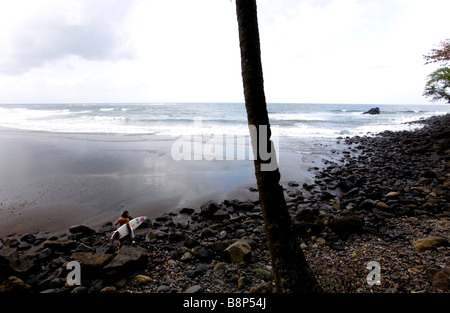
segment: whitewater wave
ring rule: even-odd
[[[34,131],[77,133],[148,134],[175,136],[191,136],[195,135],[216,136],[236,135],[243,136],[249,133],[244,104],[158,104],[104,104],[0,105],[0,126],[10,128]],[[446,114],[450,110],[449,106],[416,106],[412,108],[404,106],[392,106],[380,107],[381,115],[362,115],[370,106],[350,105],[329,105],[325,106],[289,104],[277,105],[271,104],[269,115],[273,136],[303,138],[335,138],[339,136],[365,135],[386,130],[405,130],[420,127],[420,123],[412,125],[406,123],[434,115]]]

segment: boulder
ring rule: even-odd
[[[433,275],[431,282],[433,286],[434,287],[444,292],[448,292],[450,289],[450,268],[444,268]]]
[[[294,221],[292,227],[295,234],[303,238],[307,238],[308,236],[315,235],[323,231],[325,227],[325,224],[320,219],[316,219],[314,222],[300,221]]]
[[[220,207],[219,204],[213,201],[208,201],[208,202],[204,204],[200,207],[201,211],[201,215],[211,216],[212,215],[217,211],[221,208]]]
[[[302,209],[298,211],[296,215],[296,219],[300,221],[310,222],[314,222],[317,218],[320,212],[318,209]]]
[[[110,254],[106,254],[91,252],[74,252],[69,258],[80,263],[80,265],[84,268],[96,269],[104,266],[112,259],[112,255]]]
[[[17,276],[27,275],[32,272],[36,269],[35,260],[34,256],[32,255],[25,255],[21,253],[16,252],[12,252],[14,253],[9,254],[7,258],[9,262],[9,268],[15,273],[19,275]]]
[[[380,114],[380,109],[377,107],[373,108],[371,108],[371,109],[363,113],[364,114],[375,115]]]
[[[251,202],[239,202],[235,208],[237,210],[248,211],[252,211],[254,207],[255,209],[255,204]]]
[[[95,252],[95,249],[94,248],[87,245],[83,243],[80,243],[75,250],[77,252]]]
[[[359,204],[359,209],[361,210],[368,211],[372,209],[376,206],[377,202],[371,199],[366,199]]]
[[[229,219],[230,217],[230,215],[224,210],[220,209],[218,210],[212,214],[211,219],[216,220],[223,221],[221,220]]]
[[[390,208],[390,206],[384,202],[380,201],[379,200],[376,204],[376,207],[383,210],[383,209],[386,210]]]
[[[239,240],[234,243],[225,249],[225,251],[228,255],[229,256],[231,261],[235,263],[244,261],[251,253],[252,251],[250,244],[242,240]]]
[[[115,293],[117,288],[114,286],[107,286],[105,287],[100,290],[100,293]]]
[[[190,224],[192,220],[190,216],[185,214],[181,214],[177,216],[176,216],[172,219],[174,223],[178,228],[187,229],[188,229]]]
[[[31,248],[33,246],[28,242],[22,242],[17,246],[17,250],[20,251],[27,250]]]
[[[23,281],[23,280],[15,276],[11,276],[1,285],[0,286],[0,293],[7,292],[25,292],[31,288],[31,286]]]
[[[346,192],[348,192],[356,187],[360,187],[363,185],[362,180],[360,176],[356,174],[352,174],[354,175],[350,175],[344,178],[340,178],[338,185],[339,188]]]
[[[157,238],[157,232],[159,231],[155,230],[149,230],[147,234],[145,236],[145,241],[148,242],[149,242]]]
[[[180,260],[183,261],[190,261],[193,257],[193,255],[188,251],[184,253]]]
[[[138,246],[134,246],[124,245],[121,249],[117,255],[105,266],[103,268],[104,272],[109,275],[115,275],[121,273],[125,274],[127,272],[131,269],[136,270],[143,266],[147,263],[148,258],[148,254],[146,250]]]
[[[184,232],[176,230],[169,233],[168,238],[170,242],[179,242],[184,240],[185,236]]]
[[[260,284],[250,289],[250,293],[271,293],[273,292],[273,288],[272,285],[264,281],[263,280]]]
[[[194,213],[195,211],[194,209],[190,208],[183,208],[180,210],[180,214],[185,214],[190,215]]]
[[[158,293],[169,293],[171,290],[172,289],[168,286],[166,285],[162,285],[158,287],[156,291]]]
[[[364,225],[364,220],[362,217],[355,215],[349,215],[347,216],[339,217],[332,220],[330,222],[328,226],[337,234],[350,233],[359,232]]]
[[[217,233],[216,231],[212,229],[207,227],[207,228],[202,229],[199,234],[199,237],[202,238],[214,237],[218,234]]]
[[[446,238],[435,236],[431,236],[421,239],[419,239],[413,242],[413,248],[419,251],[429,250],[434,249],[441,246],[449,246],[449,242]]]
[[[202,289],[205,289],[199,285],[194,285],[185,290],[185,293],[197,293],[201,292]]]
[[[154,281],[153,280],[153,279],[148,276],[144,275],[136,275],[133,279],[133,280],[138,282],[140,283],[147,284]]]
[[[32,244],[33,244],[36,239],[36,238],[33,234],[29,233],[28,233],[24,235],[20,238],[21,243],[22,242],[26,242]]]
[[[76,248],[78,244],[78,242],[73,240],[66,240],[62,239],[60,240],[48,241],[44,242],[44,247],[50,248],[54,251],[63,252],[68,252],[71,250]]]
[[[391,198],[398,197],[400,194],[400,192],[396,191],[392,191],[386,194],[386,198]]]

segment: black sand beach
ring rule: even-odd
[[[1,237],[0,259],[1,277],[0,291],[15,291],[55,293],[239,293],[245,292],[258,293],[273,292],[273,281],[261,210],[255,192],[248,189],[251,183],[243,179],[240,194],[221,184],[219,190],[214,185],[206,186],[205,196],[220,195],[221,200],[199,201],[198,207],[177,206],[184,192],[176,193],[176,186],[158,199],[171,199],[170,192],[177,194],[173,205],[166,202],[168,211],[156,213],[137,233],[135,245],[126,245],[117,253],[117,244],[107,239],[115,229],[112,223],[121,209],[114,206],[146,203],[145,190],[131,193],[147,176],[140,174],[149,149],[136,153],[136,141],[127,141],[129,146],[124,157],[114,158],[118,151],[111,151],[111,142],[83,138],[77,148],[90,146],[92,150],[103,151],[96,161],[104,166],[93,171],[91,153],[88,157],[79,149],[76,159],[86,161],[85,167],[77,167],[78,175],[84,169],[95,177],[78,185],[87,196],[82,204],[89,204],[87,215],[63,221],[69,226],[57,236],[25,230]],[[294,229],[309,264],[326,293],[440,293],[449,291],[450,273],[449,223],[450,217],[449,180],[450,114],[421,121],[426,127],[413,131],[393,132],[387,131],[373,136],[336,138],[336,145],[325,145],[334,158],[308,155],[312,168],[285,175],[297,175],[298,180],[282,181]],[[126,203],[115,196],[101,198],[102,203],[109,203],[115,212],[96,212],[105,223],[97,227],[88,216],[100,202],[87,191],[95,187],[99,177],[110,184],[117,178],[130,178],[126,174],[141,178],[125,194],[134,202]],[[79,261],[83,270],[83,283],[78,286],[67,285],[67,261]],[[53,157],[59,153],[65,154],[40,134],[33,137],[33,142],[44,140]],[[16,145],[7,153],[12,157],[15,151],[23,151],[16,134],[7,134],[2,140],[14,140]],[[116,162],[130,160],[131,150],[135,158],[125,172],[117,171]],[[59,145],[63,142],[68,150],[75,137],[51,136]],[[34,170],[44,177],[51,172],[43,158],[38,158],[42,165]],[[65,204],[77,204],[77,194],[70,191]],[[24,217],[32,212],[32,204],[24,202]],[[174,175],[181,173],[176,162],[168,167]],[[56,163],[65,174],[72,173],[67,165]],[[189,170],[206,170],[193,162]],[[192,179],[181,181],[183,186],[192,185]],[[233,197],[223,198],[230,195],[243,195],[243,201]],[[172,182],[164,174],[161,182]],[[242,165],[239,173],[252,167]],[[122,189],[113,185],[111,190],[118,192]],[[160,160],[165,173],[168,165]],[[26,141],[28,149],[33,146],[32,141]],[[289,163],[286,157],[281,169]],[[290,153],[294,163],[299,160]],[[378,268],[378,276],[371,271]],[[248,177],[244,174],[230,177]],[[19,197],[5,199],[11,202]],[[209,162],[208,173],[213,170]],[[296,165],[297,170],[306,164]],[[150,140],[151,146],[159,145]],[[136,209],[136,216],[143,212]]]
[[[209,200],[219,201],[224,199],[257,200],[257,194],[248,189],[256,184],[253,172],[253,162],[248,160],[214,161],[174,160],[171,156],[171,147],[176,139],[163,136],[139,135],[60,134],[54,133],[1,130],[0,138],[0,235],[20,234],[39,231],[44,232],[65,231],[69,226],[82,223],[96,228],[117,217],[125,208],[133,212],[133,216],[143,215],[153,218],[162,213],[185,207],[197,207]],[[316,148],[312,145],[306,153],[280,152],[280,162],[284,181],[294,180],[310,183],[314,180],[309,168],[321,165],[322,158],[333,157],[327,146],[320,145]]]

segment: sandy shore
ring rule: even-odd
[[[166,212],[186,207],[197,208],[208,200],[236,199],[240,200],[257,199],[257,194],[248,189],[255,185],[252,160],[175,161],[171,155],[171,148],[176,139],[162,136],[138,135],[61,134],[17,131],[1,129],[0,137],[0,235],[64,231],[72,225],[81,224],[97,227],[117,218],[126,207],[134,216],[145,215],[151,218]],[[309,168],[322,166],[322,158],[332,158],[330,145],[323,143],[317,143],[310,140],[303,148],[301,153],[282,150],[279,156],[280,169],[284,181],[294,180],[300,183],[310,183],[314,180]]]
[[[449,272],[449,180],[450,115],[427,119],[424,128],[411,132],[385,132],[372,136],[337,139],[345,143],[339,151],[329,152],[341,158],[340,163],[323,162],[323,149],[333,149],[324,142],[312,142],[300,148],[304,150],[308,147],[317,153],[288,154],[291,158],[280,158],[286,202],[292,222],[292,231],[310,266],[326,293],[431,293],[449,292]],[[111,224],[90,228],[92,224],[72,227],[59,236],[26,233],[3,237],[0,241],[0,292],[16,291],[54,293],[208,293],[273,292],[273,278],[261,208],[257,201],[253,202],[226,199],[218,202],[210,201],[201,205],[200,210],[161,213],[136,232],[136,245],[127,244],[117,253],[117,243],[107,239],[116,228]],[[68,269],[63,265],[70,260],[76,260],[83,265],[83,283],[77,287],[66,285]],[[225,168],[211,167],[213,180],[220,174],[231,182],[240,176],[227,176]],[[39,209],[35,206],[36,218],[42,219],[50,205]],[[60,208],[56,207],[72,226],[78,223]],[[201,174],[204,169],[204,162],[190,164]],[[210,185],[202,195],[211,196],[217,185]],[[193,184],[193,173],[186,185],[199,189],[199,183]],[[313,170],[303,172],[306,161],[315,166]],[[286,173],[288,163],[302,161]],[[312,182],[302,182],[310,172],[314,177]],[[284,181],[297,176],[297,183]],[[255,194],[244,188],[244,196]],[[232,190],[222,188],[220,195]],[[71,213],[82,214],[73,207]],[[112,194],[110,201],[118,199]],[[238,247],[239,254],[232,252]],[[320,169],[319,163],[327,165]],[[45,172],[43,164],[39,171]]]

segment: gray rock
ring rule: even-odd
[[[204,204],[200,207],[201,211],[201,215],[212,216],[216,211],[220,209],[220,208],[219,204],[213,201],[210,201]]]
[[[448,292],[450,289],[450,268],[445,268],[441,270],[434,274],[431,280],[433,287],[444,292]]]
[[[87,245],[83,243],[80,243],[76,249],[74,250],[77,252],[95,252],[95,249],[94,248]]]
[[[214,272],[218,274],[219,275],[223,275],[227,273],[228,272],[227,263],[223,262],[219,262],[215,264],[214,268]]]
[[[148,242],[149,242],[157,238],[157,232],[159,231],[155,230],[149,230],[146,235],[145,237],[145,241]]]
[[[244,289],[249,286],[252,282],[253,281],[249,278],[245,276],[238,278],[238,282],[237,285],[238,289]]]
[[[210,228],[204,228],[204,230],[203,228],[199,234],[199,237],[202,238],[204,238],[213,237],[217,235],[217,232],[214,230]]]
[[[193,255],[189,252],[185,252],[181,258],[180,260],[183,261],[188,261],[192,259],[193,257]]]
[[[147,284],[151,282],[153,282],[153,278],[152,280],[149,276],[143,275],[139,274],[141,275],[136,275],[133,279],[133,280],[143,284]]]
[[[255,206],[255,204],[251,202],[242,202],[238,204],[236,208],[237,210],[248,211],[252,211]]]
[[[164,239],[168,237],[170,235],[166,232],[161,230],[159,231],[157,231],[156,236],[157,239]]]
[[[173,220],[174,224],[179,228],[184,229],[188,229],[190,225],[191,221],[191,217],[186,215],[179,215],[173,218]]]
[[[171,291],[171,288],[169,286],[165,285],[162,285],[158,287],[156,291],[158,293],[167,293]]]
[[[359,209],[367,211],[373,209],[375,207],[376,203],[374,200],[370,199],[366,199],[359,204]]]
[[[241,262],[245,260],[251,254],[252,250],[250,244],[242,240],[239,240],[234,243],[225,249],[225,251],[228,255],[229,256],[231,261],[236,263],[237,262]]]
[[[215,220],[219,220],[221,221],[225,219],[229,219],[230,217],[230,215],[224,210],[220,209],[218,210],[212,214],[211,218]]]
[[[74,289],[72,289],[71,293],[87,293],[88,289],[87,287],[83,286],[79,286],[75,287]]]
[[[443,246],[449,246],[449,242],[446,238],[435,236],[429,236],[429,237],[421,239],[419,239],[413,242],[413,248],[420,251],[427,250],[435,249],[435,248]]]
[[[185,236],[184,237],[184,232],[175,230],[169,233],[168,238],[170,242],[179,242],[183,240],[184,240]]]
[[[85,225],[74,225],[76,226],[71,226],[69,229],[70,233],[75,234],[89,235],[94,233],[97,232],[93,229]]]
[[[190,208],[184,208],[180,210],[181,215],[182,214],[186,214],[190,215],[194,213],[195,211],[194,209]]]
[[[59,288],[63,286],[63,283],[61,279],[59,278],[56,278],[52,279],[49,283],[49,287],[52,288]]]
[[[273,286],[268,283],[264,281],[263,280],[260,284],[250,289],[250,293],[272,293],[273,291]]]
[[[350,233],[352,233],[360,231],[364,225],[364,220],[362,217],[355,215],[349,215],[347,216],[339,217],[332,220],[330,222],[328,226],[337,234]]]
[[[7,292],[24,292],[28,291],[31,287],[30,285],[26,283],[21,279],[15,276],[11,276],[1,285],[0,286],[0,293]]]
[[[104,272],[109,275],[113,275],[125,273],[131,269],[136,270],[142,267],[147,264],[148,254],[146,250],[138,246],[130,246],[126,245],[121,248],[119,253],[105,266],[103,268]]]
[[[9,255],[8,254],[9,265],[10,269],[19,276],[25,275],[35,270],[36,267],[34,261],[34,256],[32,255],[22,255],[22,254],[18,252],[14,252]]]
[[[37,255],[37,259],[40,261],[43,261],[49,258],[53,255],[53,251],[49,248],[44,248],[44,249],[40,251]]]
[[[100,290],[100,293],[115,293],[117,288],[114,286],[107,286],[105,287]]]
[[[185,293],[197,293],[201,292],[202,288],[200,285],[194,285],[185,290]]]
[[[87,268],[96,269],[104,266],[112,259],[112,255],[110,254],[104,254],[92,252],[74,252],[70,257],[70,259],[74,260],[80,263],[80,264],[83,268]]]
[[[21,251],[30,249],[33,246],[28,242],[22,242],[17,246],[17,250]]]
[[[32,234],[30,233],[28,233],[24,235],[20,238],[20,241],[25,242],[29,242],[27,243],[33,244],[36,239],[36,237]]]
[[[82,286],[78,286],[74,288],[73,288],[71,292],[69,293],[87,293],[88,290],[87,287]]]
[[[75,249],[78,244],[77,241],[71,240],[58,239],[58,240],[44,242],[44,247],[50,248],[54,251],[63,252],[68,252],[73,249]]]

